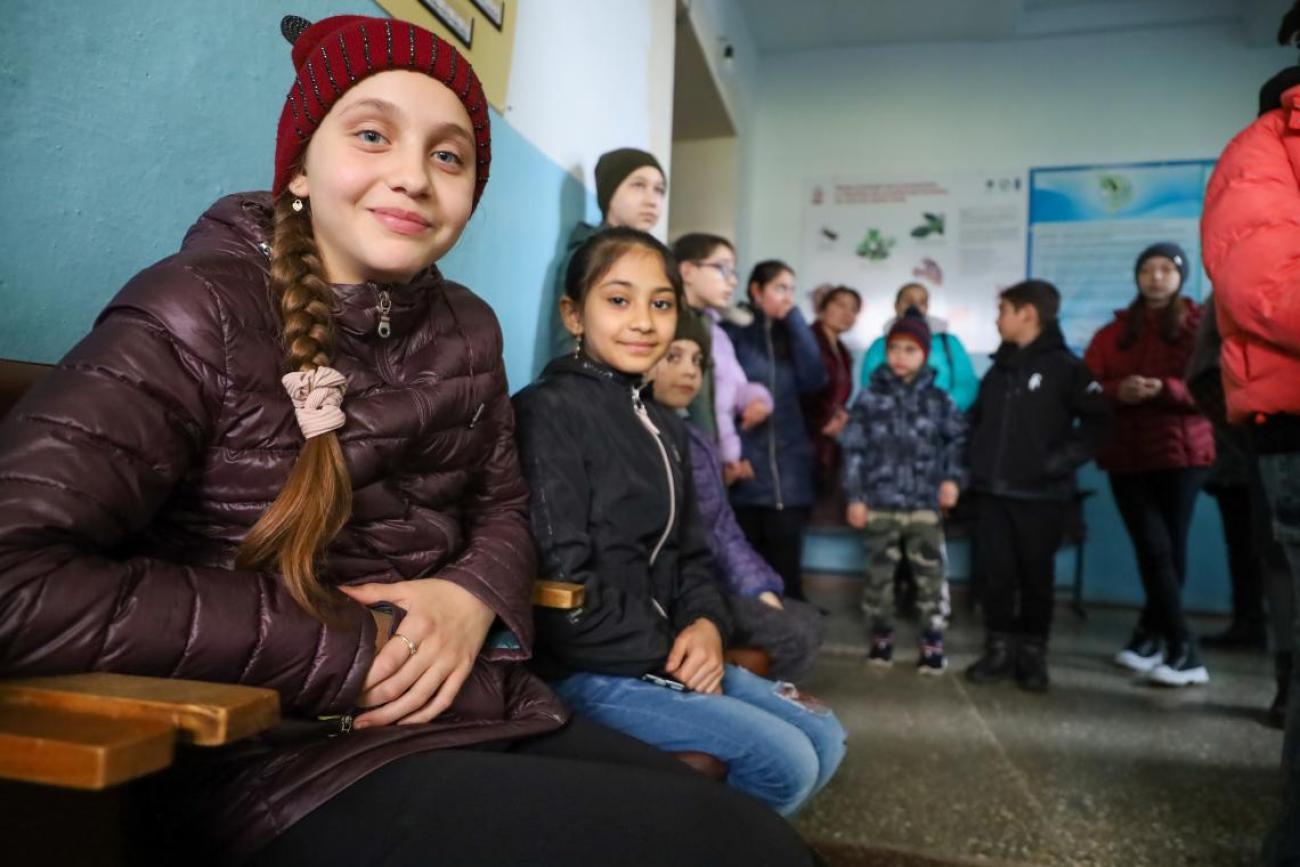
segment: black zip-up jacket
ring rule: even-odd
[[[981,382],[977,399],[970,412],[969,465],[971,490],[1022,499],[1066,500],[1075,494],[1075,470],[1095,454],[1109,433],[1112,414],[1101,388],[1085,364],[1067,348],[1059,328],[1051,326],[1025,348],[1006,342],[993,354],[993,364]]]
[[[538,380],[514,396],[519,448],[531,494],[531,520],[541,559],[543,578],[585,585],[586,604],[574,612],[536,609],[538,670],[553,678],[578,670],[636,677],[663,667],[676,634],[702,616],[714,622],[725,641],[730,631],[730,616],[713,577],[713,564],[705,530],[699,519],[690,466],[687,433],[681,420],[643,393],[639,380],[588,359],[566,355],[552,360]]]

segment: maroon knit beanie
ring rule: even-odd
[[[897,338],[911,339],[919,345],[924,355],[928,357],[931,349],[932,339],[932,334],[924,315],[915,307],[909,307],[902,316],[898,317],[887,334],[886,345]]]
[[[285,16],[280,31],[293,46],[291,55],[296,73],[279,120],[272,194],[278,197],[292,179],[291,174],[309,140],[333,104],[353,85],[370,75],[395,68],[423,72],[451,89],[464,105],[472,123],[476,149],[476,185],[473,202],[476,207],[488,179],[491,156],[488,106],[484,91],[471,66],[454,47],[427,30],[401,20],[359,16],[335,16],[313,23],[295,16]]]

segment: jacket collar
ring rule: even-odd
[[[389,318],[392,337],[407,334],[428,317],[431,298],[444,281],[436,266],[432,265],[405,283],[387,283],[333,284],[335,323],[341,330],[359,337],[376,337],[380,318],[380,294],[387,291],[391,304]],[[182,249],[218,249],[226,253],[232,252],[268,271],[273,210],[271,195],[265,192],[230,194],[214,203],[188,231],[182,244]]]
[[[1030,359],[1044,353],[1065,348],[1064,336],[1058,325],[1054,324],[1045,328],[1033,342],[1023,347],[1010,342],[1004,342],[993,355],[994,364],[1017,367],[1025,363]]]
[[[608,383],[625,389],[632,388],[639,392],[648,387],[642,376],[628,374],[614,369],[606,364],[592,360],[585,352],[576,356],[570,353],[556,357],[549,362],[543,372],[543,376],[549,377],[558,376],[577,376]]]
[[[870,378],[871,389],[886,393],[904,393],[910,391],[920,391],[933,384],[938,372],[926,362],[911,383],[907,383],[899,377],[889,368],[888,364],[882,364],[873,371]]]

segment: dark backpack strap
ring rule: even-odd
[[[950,376],[950,388],[955,387],[955,364],[953,360],[949,335],[947,332],[941,332],[939,336],[942,344]]]

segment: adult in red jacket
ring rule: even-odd
[[[1209,678],[1182,609],[1181,595],[1186,576],[1187,536],[1195,500],[1216,458],[1212,426],[1197,407],[1183,380],[1203,310],[1180,293],[1190,265],[1184,251],[1174,243],[1159,243],[1141,252],[1134,270],[1139,293],[1130,305],[1094,335],[1084,357],[1115,409],[1115,432],[1096,460],[1108,472],[1114,497],[1134,546],[1146,602],[1129,644],[1114,657],[1118,665],[1145,674],[1151,682],[1174,687],[1207,682]]]
[[[1204,265],[1214,284],[1219,325],[1224,341],[1221,358],[1229,419],[1249,422],[1262,480],[1272,513],[1275,537],[1288,555],[1293,589],[1300,595],[1300,256],[1300,67],[1289,67],[1265,84],[1260,93],[1260,117],[1233,139],[1221,155],[1207,189],[1201,230]],[[1300,666],[1292,674],[1283,763],[1285,786],[1282,814],[1269,843],[1265,863],[1272,865],[1300,864]],[[1283,21],[1278,41],[1294,45],[1300,36],[1300,6],[1298,2]],[[1300,627],[1291,645],[1300,647]]]

